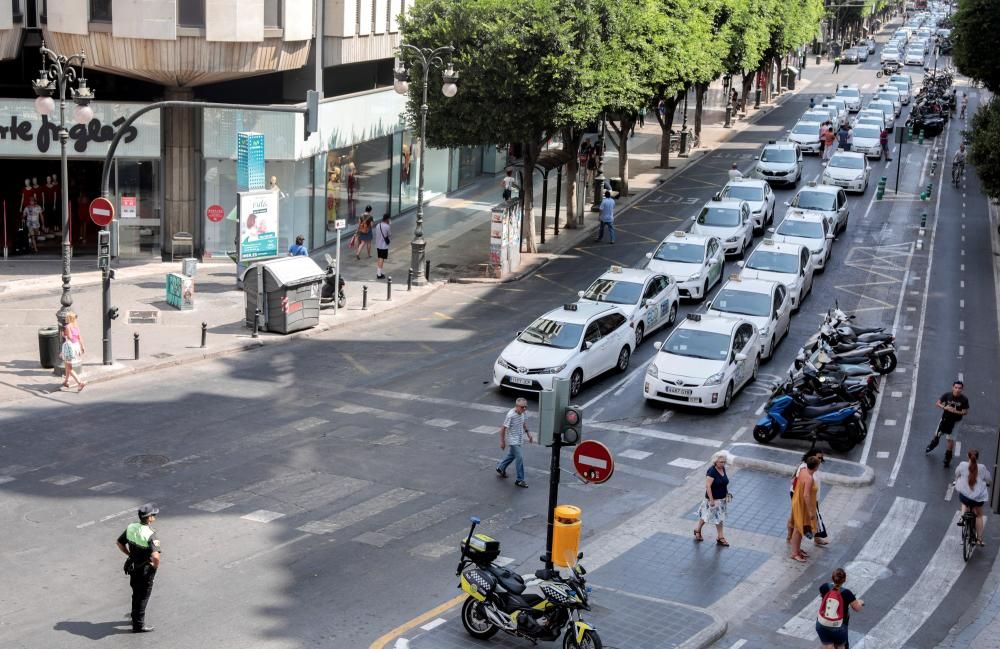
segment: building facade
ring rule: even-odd
[[[100,173],[107,146],[118,125],[137,108],[162,99],[251,104],[298,104],[316,83],[315,52],[320,49],[326,98],[321,103],[320,130],[306,139],[302,114],[216,108],[166,108],[145,114],[123,140],[112,167],[111,193],[115,203],[119,249],[122,258],[169,256],[171,240],[179,233],[191,233],[203,258],[223,258],[233,249],[236,232],[236,132],[252,131],[264,133],[267,185],[278,193],[282,245],[303,233],[312,249],[331,242],[337,218],[353,223],[368,204],[377,213],[401,214],[415,206],[419,143],[404,121],[405,99],[392,91],[392,60],[399,42],[398,17],[413,0],[14,0],[0,4],[0,75],[9,67],[13,97],[0,97],[0,170],[7,170],[7,185],[0,188],[9,225],[17,224],[25,201],[35,195],[43,205],[49,237],[43,248],[58,251],[60,207],[51,186],[69,182],[71,225],[76,253],[88,253],[96,241],[96,228],[87,224],[85,205],[100,193]],[[29,77],[18,69],[38,70],[41,43],[62,54],[86,53],[86,74],[96,94],[92,123],[71,127],[69,179],[58,179],[59,148],[53,123],[34,112]],[[425,196],[454,190],[499,167],[495,146],[452,150],[428,150],[425,159]],[[313,26],[322,23],[323,36],[318,49]]]

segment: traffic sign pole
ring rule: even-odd
[[[335,262],[335,278],[333,290],[334,316],[338,313],[340,271],[341,243],[341,233],[346,224],[346,219],[337,219],[335,222],[336,236],[336,244],[337,256]]]
[[[562,445],[562,439],[556,426],[557,417],[561,418],[562,410],[568,401],[569,395],[569,379],[553,379],[552,390],[555,403],[554,411],[549,414],[551,418],[552,434],[551,453],[549,479],[549,494],[547,512],[547,524],[545,554],[540,558],[544,561],[546,569],[553,569],[552,545],[553,545],[555,521],[555,509],[558,504],[558,495],[560,480],[560,456]]]

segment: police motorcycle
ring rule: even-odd
[[[480,519],[472,516],[468,537],[460,544],[461,556],[456,573],[460,578],[459,586],[468,596],[461,609],[462,623],[468,633],[479,641],[489,639],[499,631],[535,642],[541,641],[556,642],[562,636],[562,649],[602,649],[603,645],[595,628],[581,619],[581,611],[589,611],[590,587],[586,585],[585,570],[579,563],[572,567],[570,575],[563,578],[557,570],[541,569],[534,573],[539,582],[537,588],[541,594],[525,593],[528,586],[520,575],[493,563],[500,554],[499,542],[484,534],[474,534]]]
[[[890,76],[899,72],[901,66],[898,62],[892,61],[888,61],[884,63],[883,62],[881,70],[876,72],[876,77],[880,78],[883,76]]]
[[[327,265],[325,272],[324,281],[321,292],[320,305],[320,309],[332,308],[333,304],[334,288],[334,283],[338,283],[337,297],[337,308],[343,308],[346,304],[346,293],[345,291],[346,283],[342,275],[339,278],[339,283],[337,282],[338,276],[336,271],[337,267],[337,260],[333,258],[328,254],[324,255]]]

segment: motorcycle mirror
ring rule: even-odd
[[[475,525],[477,525],[481,523],[481,519],[475,516],[471,516],[473,517],[470,517],[470,522]]]

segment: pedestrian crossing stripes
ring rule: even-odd
[[[60,474],[43,479],[42,482],[50,483],[54,485],[63,486],[83,480],[83,477],[74,475]]]
[[[437,559],[450,554],[455,554],[461,542],[467,538],[468,528],[454,532],[435,542],[425,543],[417,546],[410,551],[411,555],[432,559]],[[514,509],[507,509],[482,521],[478,527],[479,531],[488,533],[492,530],[506,528],[517,521],[511,519],[514,514]],[[520,519],[520,516],[514,516],[515,519]]]
[[[423,492],[400,488],[396,488],[351,507],[325,519],[310,522],[297,528],[300,531],[316,534],[330,534],[344,528],[355,524],[424,495]]]
[[[294,472],[259,481],[215,498],[202,501],[191,506],[191,508],[213,513],[227,509],[254,497],[267,495],[288,487],[313,479],[320,474],[310,471],[304,472]]]
[[[442,522],[472,506],[470,502],[456,498],[451,498],[429,508],[406,517],[376,531],[364,533],[353,539],[355,541],[378,547],[383,547],[391,541],[397,540]]]
[[[0,476],[0,484],[4,484],[15,480],[15,478],[10,476]]]
[[[241,517],[242,519],[255,522],[268,523],[284,516],[284,514],[277,512],[261,509],[245,515]]]
[[[97,492],[110,494],[119,493],[129,488],[128,485],[111,481],[90,487],[89,490]]]

